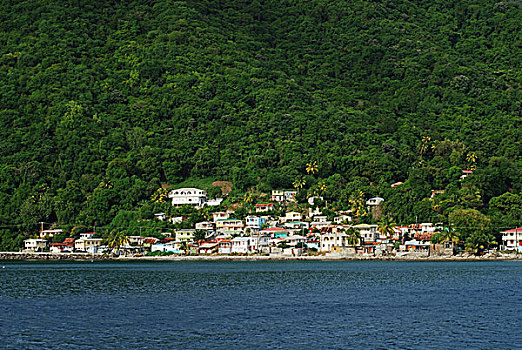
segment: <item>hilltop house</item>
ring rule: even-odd
[[[256,204],[255,207],[256,213],[260,213],[272,211],[274,210],[274,204],[268,203],[270,204]]]
[[[176,189],[169,192],[168,197],[172,199],[172,205],[174,206],[189,205],[194,206],[197,208],[202,208],[207,201],[207,195],[206,191],[200,189],[194,188],[179,188],[181,189]]]
[[[366,203],[366,205],[371,206],[376,206],[381,204],[384,200],[383,198],[379,197],[372,197],[374,198],[370,198]]]
[[[271,200],[277,202],[292,201],[296,200],[293,198],[296,196],[297,192],[298,191],[292,190],[272,190],[272,193]]]

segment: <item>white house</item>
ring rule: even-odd
[[[310,228],[310,224],[309,222],[301,221],[296,221],[292,222],[288,222],[284,224],[285,229],[286,228],[293,229],[298,229],[296,230],[303,229],[308,229]]]
[[[224,198],[218,198],[214,199],[210,199],[205,202],[205,205],[210,206],[218,206],[223,202]]]
[[[261,217],[257,216],[250,215],[245,218],[247,228],[256,229],[261,229],[263,224],[267,223],[266,222],[266,218]]]
[[[40,233],[40,238],[53,237],[54,235],[63,233],[63,230],[61,229],[49,229],[47,230],[42,230]]]
[[[284,192],[285,200],[288,201],[295,201],[295,196],[297,195],[297,191],[295,190],[285,190]]]
[[[215,212],[212,214],[214,223],[216,223],[218,220],[227,219],[231,216],[230,215],[228,212]]]
[[[383,198],[379,197],[373,197],[375,198],[371,198],[365,203],[369,206],[376,206],[381,204],[384,200]]]
[[[251,237],[237,237],[233,239],[232,238],[231,243],[232,243],[231,250],[232,253],[248,253],[251,249]]]
[[[255,207],[256,213],[260,213],[272,211],[274,210],[274,204],[269,203],[267,204],[256,204]]]
[[[172,199],[172,206],[190,205],[199,208],[203,207],[203,206],[207,200],[207,195],[206,191],[200,189],[194,188],[179,188],[181,189],[176,189],[169,192],[168,197]]]
[[[210,221],[203,221],[195,224],[196,231],[197,230],[213,231],[214,229],[215,223]]]
[[[511,229],[506,231],[501,232],[502,236],[502,243],[504,247],[504,249],[509,250],[517,250],[522,253],[522,227],[518,227],[520,228]]]
[[[364,242],[375,242],[379,239],[378,225],[359,224],[352,227],[359,230],[362,238]]]
[[[75,241],[75,249],[76,251],[92,253],[97,253],[98,249],[101,245],[103,239],[101,238],[92,238],[92,234],[90,237],[81,238]]]
[[[216,223],[216,230],[220,232],[232,231],[236,232],[240,232],[243,230],[244,226],[242,220],[236,219],[218,219]]]
[[[181,243],[177,242],[168,242],[170,243],[163,244],[159,243],[153,244],[151,246],[151,252],[159,251],[160,252],[172,252],[177,254],[184,253],[181,249]]]
[[[271,200],[274,201],[279,202],[283,202],[285,199],[284,195],[284,191],[282,190],[272,190]]]
[[[272,190],[271,200],[274,201],[278,202],[291,201],[295,201],[294,197],[296,196],[297,192],[298,191],[292,190]]]
[[[297,212],[287,212],[284,217],[281,218],[281,222],[290,222],[301,221],[303,218],[301,213]]]
[[[161,221],[164,221],[166,218],[166,214],[162,212],[158,213],[155,213],[154,215],[155,219],[157,219]]]
[[[39,251],[43,251],[47,246],[47,240],[43,239],[35,238],[32,238],[24,240],[24,246],[26,250],[37,252]]]
[[[174,224],[181,223],[184,219],[184,217],[182,216],[178,216],[176,217],[172,217],[170,220],[172,224]]]
[[[329,252],[339,247],[348,247],[348,235],[341,231],[334,231],[336,232],[331,232],[320,235],[320,250],[325,252]]]
[[[176,230],[176,237],[175,237],[177,242],[188,242],[190,243],[194,241],[195,234],[195,230],[191,229],[179,229],[181,230]]]

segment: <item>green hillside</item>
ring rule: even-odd
[[[107,226],[120,211],[138,210],[143,218],[151,215],[151,196],[161,185],[208,178],[233,181],[235,194],[253,188],[260,193],[275,188],[291,188],[297,177],[306,181],[301,196],[319,191],[336,208],[344,207],[359,189],[368,197],[377,195],[386,199],[386,212],[398,222],[446,218],[454,208],[476,208],[491,217],[497,228],[516,224],[522,217],[521,107],[522,5],[517,1],[492,2],[483,0],[443,1],[274,1],[209,1],[5,0],[0,2],[0,201],[0,249],[17,249],[22,238],[35,233],[40,221],[62,225]],[[319,170],[313,175],[306,174],[306,164],[315,161]],[[460,181],[463,169],[474,169],[473,174]],[[433,189],[446,191],[429,200]],[[397,181],[406,183],[393,189],[389,187]]]

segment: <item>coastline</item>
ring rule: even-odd
[[[183,261],[517,261],[522,260],[522,255],[517,255],[513,253],[498,253],[479,256],[464,254],[452,256],[448,255],[435,255],[431,256],[409,255],[390,255],[384,256],[362,255],[358,256],[352,255],[328,254],[324,255],[304,256],[260,255],[187,255],[181,256],[177,255],[163,256],[122,256],[116,257],[105,255],[89,254],[67,253],[45,253],[7,252],[0,252],[0,261],[111,261],[115,262],[134,261],[174,261],[178,262]]]

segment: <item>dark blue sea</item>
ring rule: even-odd
[[[0,349],[326,349],[522,349],[522,262],[324,262],[292,261],[288,262],[238,262],[28,263],[0,262],[7,267],[0,271]]]

